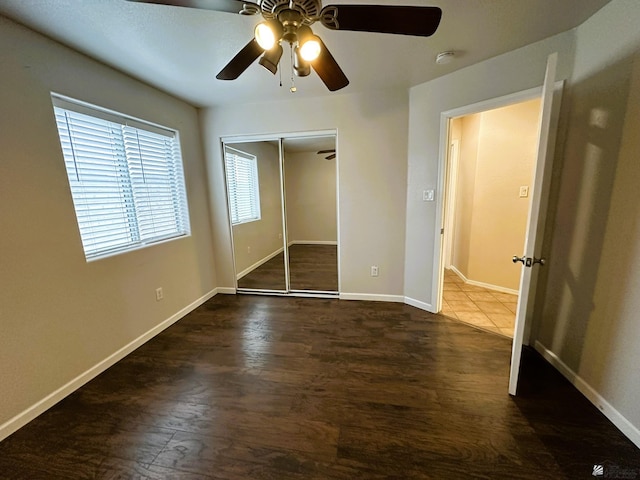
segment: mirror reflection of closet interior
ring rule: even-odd
[[[273,140],[225,143],[224,148],[229,206],[238,292],[260,292],[280,294],[338,294],[337,215],[337,174],[335,150],[335,135],[307,137],[293,137]]]
[[[283,292],[287,290],[284,251],[284,237],[279,140],[252,142],[225,145],[225,162],[235,265],[238,289],[246,289]]]
[[[287,138],[283,140],[285,184],[286,225],[287,229],[290,287],[292,291],[311,291],[338,292],[337,229],[337,209],[335,136],[308,138]]]

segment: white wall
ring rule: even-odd
[[[408,160],[407,223],[404,278],[404,292],[407,297],[424,308],[435,308],[436,300],[432,295],[434,270],[438,268],[433,263],[436,234],[440,229],[440,225],[436,225],[436,202],[422,202],[422,190],[435,189],[438,197],[440,130],[441,113],[471,104],[540,86],[543,81],[547,56],[555,51],[559,52],[559,78],[566,78],[572,70],[574,51],[574,32],[570,31],[460,70],[410,89],[410,98]]]
[[[640,445],[640,376],[637,371],[640,360],[640,225],[640,134],[640,3],[635,0],[615,0],[577,29],[576,58],[571,83],[570,109],[567,120],[568,134],[564,143],[562,169],[556,177],[556,208],[552,239],[547,248],[550,263],[543,273],[547,275],[536,345],[571,378],[636,444]]]
[[[318,155],[314,152],[289,153],[285,152],[286,200],[288,239],[290,243],[320,242],[337,243],[336,160],[325,160],[325,155]]]
[[[14,418],[197,300],[211,293],[216,285],[203,156],[198,131],[198,112],[190,106],[0,17],[0,138],[0,222],[3,232],[0,236],[0,412],[0,439],[48,405],[49,399],[29,414]],[[87,263],[84,256],[51,104],[50,90],[176,129],[180,134],[193,236],[136,251]],[[164,300],[158,303],[154,296],[156,287],[164,287]]]
[[[232,106],[202,110],[201,116],[210,178],[219,286],[233,287],[233,271],[230,259],[231,248],[225,200],[220,143],[220,137],[248,134],[273,134],[337,129],[339,216],[341,291],[347,294],[372,295],[383,298],[402,299],[405,237],[406,169],[408,118],[408,98],[406,92],[382,91],[368,94],[336,95],[314,99],[292,99],[287,102],[278,102],[277,106],[271,103]],[[380,277],[370,277],[370,265],[379,265]]]

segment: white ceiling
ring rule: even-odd
[[[211,106],[236,102],[250,102],[302,96],[332,95],[387,88],[405,89],[466,66],[576,27],[611,0],[411,0],[403,1],[381,0],[326,0],[324,4],[399,4],[440,6],[443,11],[443,19],[437,32],[430,38],[328,30],[317,23],[312,27],[319,34],[350,80],[350,86],[331,94],[314,73],[304,78],[295,78],[298,92],[291,95],[288,54],[286,50],[281,65],[283,87],[279,87],[279,78],[255,63],[235,81],[219,81],[214,77],[251,38],[258,18],[213,11],[129,2],[125,0],[0,0],[0,13],[197,106]],[[445,66],[434,64],[436,53],[446,50],[457,51],[457,60]]]

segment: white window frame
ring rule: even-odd
[[[228,146],[224,146],[224,151],[227,187],[229,204],[229,212],[232,226],[261,220],[260,196],[259,187],[259,176],[256,156]]]
[[[63,155],[86,260],[90,261],[130,251],[190,235],[190,222],[178,131],[54,93],[51,93],[52,101]]]

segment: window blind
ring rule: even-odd
[[[225,147],[225,158],[231,219],[232,224],[244,223],[261,219],[259,192],[259,184],[256,157],[250,154],[233,149],[229,147]]]
[[[83,104],[75,108],[71,102],[53,96],[55,117],[86,259],[91,259],[110,254],[126,251],[170,238],[189,235],[190,229],[181,155],[176,132],[151,125],[146,129],[140,120],[132,122],[125,115],[119,118],[112,113],[92,109]]]

